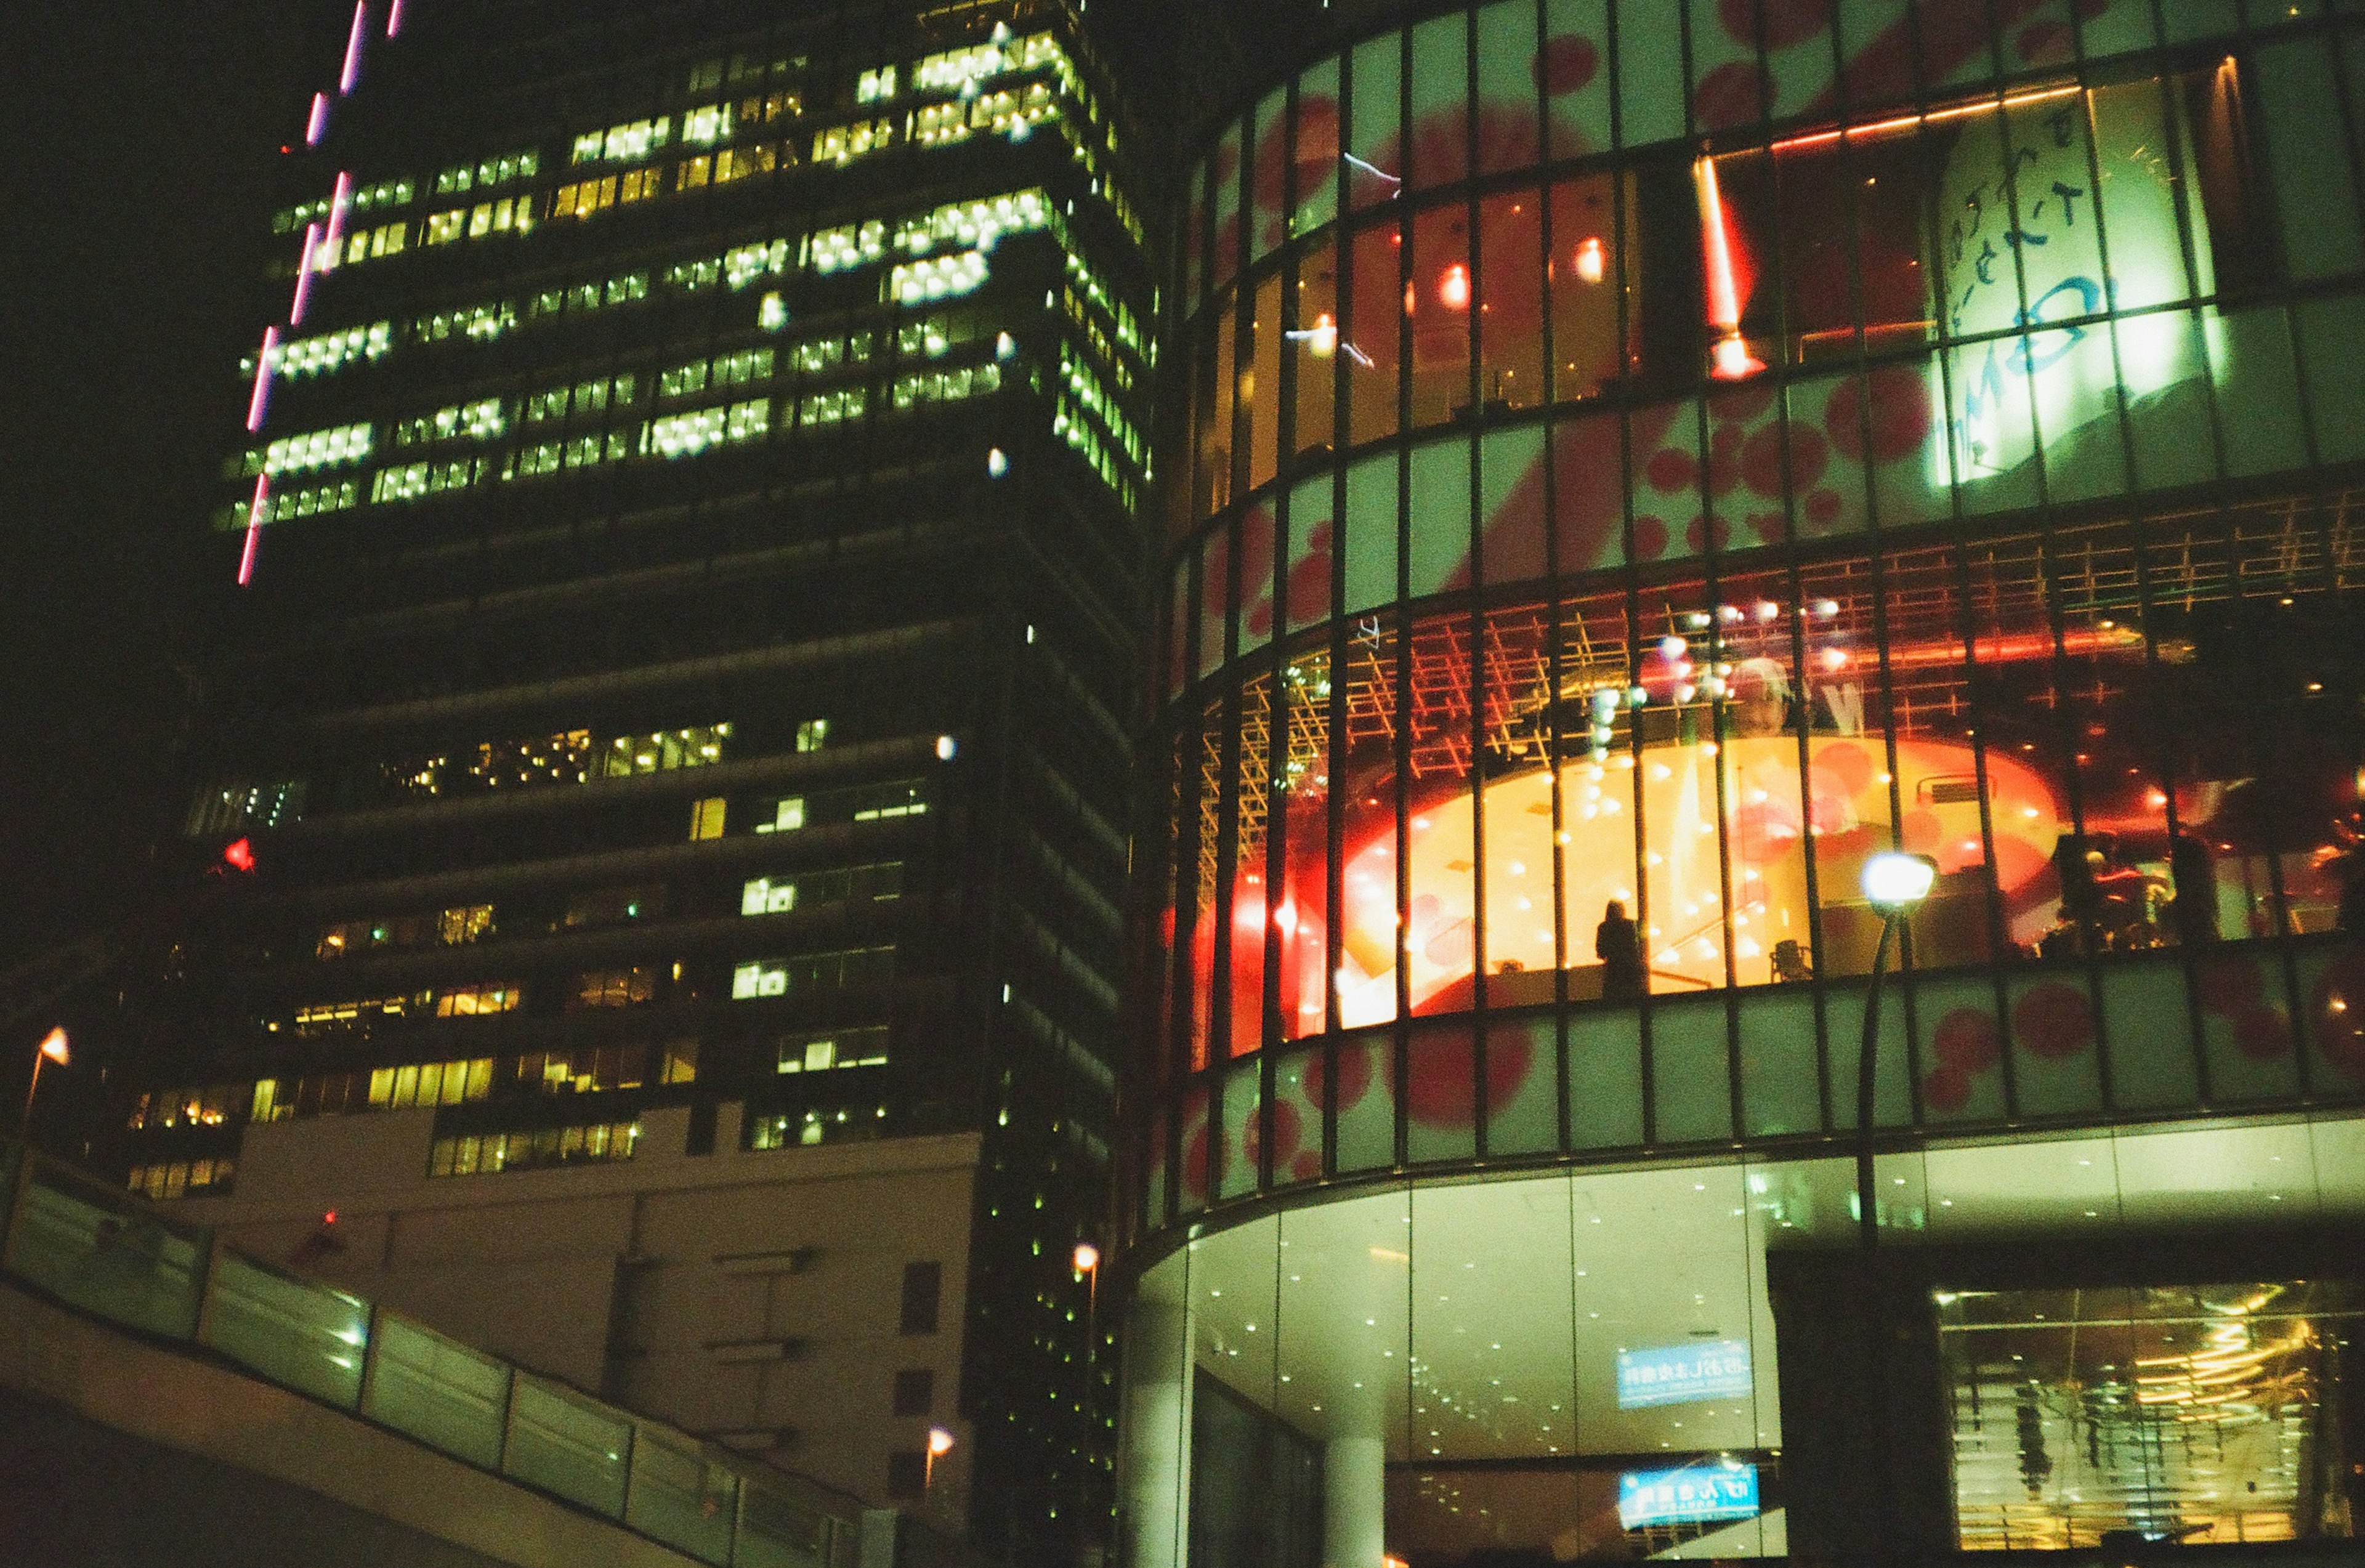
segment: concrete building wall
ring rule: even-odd
[[[649,1112],[632,1160],[451,1178],[427,1177],[434,1113],[423,1110],[254,1126],[245,1134],[240,1197],[186,1202],[182,1209],[236,1247],[309,1271],[468,1342],[875,1504],[915,1502],[890,1495],[889,1454],[923,1451],[931,1425],[952,1431],[957,1446],[935,1464],[920,1514],[952,1529],[964,1515],[970,1429],[957,1411],[977,1139],[973,1134],[746,1152],[725,1126],[712,1156],[686,1156],[687,1110]],[[905,1266],[940,1265],[935,1332],[902,1333]],[[895,1416],[896,1373],[929,1372],[933,1394],[925,1411]]]

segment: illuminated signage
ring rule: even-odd
[[[1617,1360],[1617,1400],[1620,1409],[1637,1409],[1722,1397],[1745,1397],[1753,1392],[1749,1346],[1738,1340],[1619,1352]]]
[[[1760,1510],[1757,1467],[1734,1461],[1715,1461],[1681,1468],[1626,1472],[1620,1474],[1618,1510],[1621,1527],[1630,1530],[1653,1526],[1755,1518]]]

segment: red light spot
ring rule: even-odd
[[[1439,301],[1449,309],[1466,310],[1470,304],[1472,292],[1470,274],[1467,265],[1455,262],[1446,267],[1440,276],[1438,290]]]
[[[334,1209],[325,1212],[322,1217],[322,1224],[331,1226],[337,1223],[338,1214]]]
[[[242,837],[225,847],[222,853],[223,862],[242,872],[252,872],[256,866],[256,859],[250,838]]]

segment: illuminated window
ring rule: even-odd
[[[127,1124],[129,1130],[224,1126],[244,1117],[252,1103],[252,1091],[243,1082],[199,1087],[156,1090],[139,1095]]]
[[[374,361],[385,355],[392,346],[391,323],[383,320],[367,326],[280,342],[274,352],[275,374],[290,378],[331,375],[357,360]]]
[[[385,1019],[401,1017],[423,1005],[430,992],[416,996],[403,995],[310,1003],[297,1006],[291,1015],[293,1032],[301,1036],[349,1032],[366,1033],[373,1025]]]
[[[366,422],[312,431],[275,441],[248,461],[247,474],[261,472],[275,477],[305,474],[325,468],[351,465],[365,461],[373,453],[374,427]]]
[[[898,70],[893,64],[861,73],[857,80],[856,101],[860,106],[894,97],[897,92]]]
[[[380,947],[405,947],[433,945],[457,946],[473,943],[493,933],[493,905],[486,903],[447,907],[432,913],[335,923],[326,927],[315,946],[316,957],[326,959]]]
[[[378,1110],[455,1104],[487,1099],[492,1092],[494,1059],[479,1058],[381,1068],[371,1070],[367,1100],[368,1107]]]
[[[656,999],[659,971],[653,966],[633,966],[622,969],[588,972],[577,976],[570,1001],[571,1009],[622,1007],[646,1003]]]
[[[801,754],[821,750],[826,743],[830,728],[829,721],[825,719],[814,719],[799,722],[795,737],[795,749]]]
[[[783,1074],[886,1064],[888,1058],[888,1027],[882,1025],[783,1036],[777,1046],[777,1070]]]
[[[772,821],[757,823],[753,831],[759,833],[795,831],[803,828],[805,822],[805,801],[801,796],[785,798],[778,802]]]
[[[521,991],[514,984],[497,984],[487,982],[441,990],[435,995],[434,1014],[439,1017],[476,1016],[515,1011],[521,1003]]]
[[[719,797],[700,800],[693,802],[689,837],[693,841],[701,841],[720,838],[724,834],[727,806],[727,800]]]
[[[799,405],[799,423],[808,427],[832,424],[860,418],[865,411],[867,401],[866,390],[860,386],[809,395]]]
[[[430,1177],[460,1176],[579,1163],[626,1160],[633,1157],[640,1134],[638,1123],[605,1123],[532,1131],[473,1135],[436,1139],[431,1149]]]
[[[153,1201],[164,1201],[199,1193],[220,1194],[231,1188],[235,1163],[228,1158],[153,1163],[130,1168],[127,1184],[129,1190]]]
[[[628,122],[601,131],[587,132],[577,137],[572,145],[571,162],[577,164],[599,162],[638,162],[666,145],[670,139],[671,120],[669,116]]]
[[[201,789],[185,823],[185,834],[194,838],[232,834],[252,827],[269,828],[299,820],[308,787],[302,779],[245,787],[216,786]]]
[[[877,988],[892,980],[894,947],[883,946],[805,955],[745,963],[734,969],[732,996],[735,1001]]]
[[[811,158],[814,163],[834,162],[842,165],[866,154],[893,145],[898,126],[891,118],[882,118],[858,121],[817,132],[813,141]]]
[[[595,927],[657,916],[664,913],[667,893],[662,884],[596,890],[572,895],[561,922],[565,928]]]

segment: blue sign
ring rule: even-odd
[[[1719,1342],[1619,1352],[1617,1359],[1617,1403],[1620,1409],[1634,1409],[1726,1397],[1747,1397],[1753,1391],[1749,1345],[1740,1341]]]
[[[1760,1510],[1757,1470],[1755,1465],[1729,1461],[1713,1461],[1676,1469],[1626,1472],[1620,1474],[1618,1509],[1621,1526],[1630,1530],[1652,1526],[1755,1518]]]

